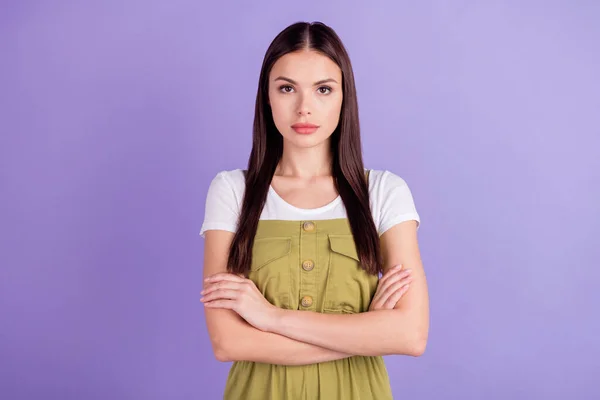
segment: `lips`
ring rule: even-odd
[[[297,123],[291,126],[297,133],[302,134],[309,134],[315,132],[319,127],[320,126],[308,123]]]
[[[318,128],[318,126],[313,124],[307,123],[297,123],[293,125],[292,124],[292,128],[296,129],[297,128]]]

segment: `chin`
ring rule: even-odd
[[[284,143],[287,142],[295,147],[302,148],[308,148],[316,146],[321,144],[328,139],[319,136],[313,135],[303,135],[294,133],[294,137],[284,137]]]

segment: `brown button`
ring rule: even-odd
[[[302,268],[306,271],[311,271],[314,267],[314,262],[311,260],[305,260],[302,264]]]
[[[312,305],[313,301],[312,297],[310,296],[304,296],[301,301],[301,305],[304,307],[309,307]]]
[[[303,227],[304,231],[308,232],[312,232],[315,228],[315,224],[312,222],[308,221],[303,223]]]

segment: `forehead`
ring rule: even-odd
[[[304,50],[286,54],[278,59],[273,66],[270,75],[270,80],[276,79],[280,75],[295,80],[301,85],[311,85],[315,82],[322,79],[331,78],[335,79],[339,83],[341,83],[341,70],[336,63],[326,56],[315,51]]]

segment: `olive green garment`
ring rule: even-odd
[[[347,314],[366,312],[377,287],[378,276],[370,275],[361,268],[348,218],[296,221],[272,220],[259,220],[253,251],[253,255],[249,277],[271,304],[285,309],[324,313]],[[299,366],[289,366],[243,361],[234,362],[229,373],[224,396],[225,400],[267,400],[271,399],[292,400],[301,399],[320,400],[392,399],[390,384],[383,358],[379,356],[353,356],[345,359]]]

